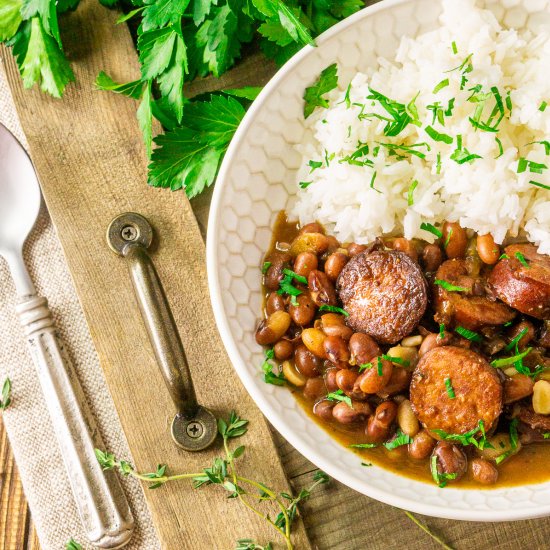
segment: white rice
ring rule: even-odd
[[[542,169],[542,173],[518,172],[519,157],[550,166],[544,145],[528,143],[550,139],[550,34],[504,29],[490,12],[476,7],[475,0],[445,1],[440,28],[413,39],[403,37],[394,61],[380,59],[378,68],[367,74],[358,73],[351,82],[350,97],[352,102],[366,104],[363,112],[389,116],[378,101],[366,100],[370,88],[406,105],[419,93],[416,100],[421,126],[409,124],[395,137],[384,136],[385,122],[375,118],[359,119],[360,105],[346,105],[344,90],[331,92],[329,109],[318,108],[306,122],[315,137],[313,142],[299,145],[304,159],[296,182],[312,182],[304,189],[298,189],[296,202],[291,212],[303,223],[316,220],[324,224],[343,242],[367,243],[381,234],[396,234],[433,241],[435,236],[419,227],[423,221],[436,225],[446,220],[454,221],[481,234],[491,233],[499,244],[506,238],[524,235],[539,247],[539,252],[550,254],[550,190],[534,186],[530,180],[550,187],[550,169]],[[504,98],[509,90],[513,108],[500,123],[498,134],[473,128],[470,119],[477,104],[466,100],[473,94],[467,89],[481,83],[484,93],[496,86]],[[425,142],[432,148],[418,147],[426,155],[424,159],[404,153],[401,160],[382,146],[375,157],[373,151],[378,142],[410,145]],[[452,97],[456,99],[453,115],[444,118],[445,125],[432,121],[432,112],[425,107],[439,100],[444,108]],[[370,146],[368,157],[375,166],[356,166],[341,160],[357,150],[359,142]],[[482,157],[460,165],[450,158],[457,147],[456,138],[460,133],[464,148]],[[470,53],[473,70],[465,75],[469,80],[461,91],[461,70],[446,72],[460,65]],[[452,144],[435,141],[423,130],[429,125],[454,139]],[[481,120],[486,121],[495,103],[494,98],[487,101]],[[415,179],[418,183],[413,193],[413,205],[408,205],[408,190]],[[323,166],[310,173],[309,160],[323,161]],[[447,77],[450,84],[434,94],[434,87]],[[495,136],[502,142],[503,153],[498,159],[499,149]],[[442,166],[437,174],[438,152]],[[546,111],[538,109],[548,101]],[[375,173],[374,189],[370,185]],[[458,51],[453,53],[453,41]]]

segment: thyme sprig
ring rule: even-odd
[[[308,499],[316,487],[329,481],[329,477],[323,472],[317,471],[313,478],[313,483],[307,488],[301,490],[297,497],[284,492],[278,492],[270,488],[266,484],[252,480],[239,474],[235,462],[245,451],[244,444],[230,449],[230,441],[244,435],[247,431],[248,420],[241,418],[233,411],[228,420],[218,419],[218,431],[223,441],[225,456],[215,458],[211,466],[198,473],[186,473],[167,475],[167,465],[160,464],[154,472],[140,473],[127,461],[117,459],[114,454],[97,449],[95,451],[97,459],[104,470],[118,469],[123,475],[132,477],[149,484],[149,489],[156,489],[169,482],[187,479],[191,480],[194,489],[211,485],[218,485],[228,493],[228,498],[238,499],[246,508],[266,522],[284,539],[287,550],[293,550],[294,546],[291,537],[291,526],[298,512],[298,505]],[[261,546],[249,539],[242,539],[237,542],[238,550],[269,550],[273,547],[271,542],[265,546]],[[252,503],[251,499],[256,499],[262,503],[266,502],[274,504],[278,508],[279,512],[275,519],[271,519],[270,515],[257,508],[257,505]]]

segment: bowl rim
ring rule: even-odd
[[[394,507],[429,516],[448,519],[481,522],[495,522],[531,519],[550,516],[550,504],[542,505],[524,510],[518,510],[514,508],[495,510],[470,508],[466,509],[425,503],[420,500],[414,500],[393,494],[388,490],[381,490],[356,477],[326,458],[317,449],[302,440],[271,405],[257,386],[257,382],[248,370],[239,350],[225,314],[219,280],[219,269],[217,253],[219,243],[220,209],[222,197],[226,186],[228,174],[244,136],[254,121],[256,113],[262,108],[264,101],[286,76],[306,57],[316,50],[314,46],[306,45],[281,67],[265,86],[247,111],[229,145],[218,174],[212,198],[207,229],[206,249],[207,275],[211,301],[217,326],[233,367],[247,391],[266,418],[287,441],[306,458],[333,478],[354,490],[369,497]],[[381,11],[387,10],[399,5],[413,2],[416,0],[382,0],[357,12],[336,24],[316,38],[316,42],[319,46],[334,36],[353,26],[359,21]],[[491,489],[464,489],[448,487],[446,491],[474,493],[478,491],[491,491]],[[385,470],[393,475],[403,477],[389,470]]]

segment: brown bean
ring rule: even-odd
[[[527,345],[531,341],[535,338],[536,334],[534,325],[529,321],[523,320],[509,329],[508,336],[511,341],[518,336],[521,332],[525,332],[518,342],[518,349],[523,350]]]
[[[316,400],[323,396],[327,394],[325,383],[322,377],[319,376],[314,378],[308,378],[305,385],[303,389],[303,394],[307,399]]]
[[[268,298],[266,302],[266,312],[269,316],[276,311],[285,311],[285,300],[281,295],[274,291],[270,293]]]
[[[436,445],[431,455],[437,457],[435,462],[438,474],[448,474],[457,476],[447,480],[449,481],[457,481],[463,476],[467,468],[467,459],[463,450],[456,445],[451,443],[448,441],[439,441]]]
[[[420,428],[419,422],[413,410],[409,400],[405,399],[398,405],[397,422],[403,433],[411,437],[413,437],[419,432]]]
[[[270,290],[276,290],[279,288],[279,284],[283,277],[283,269],[288,268],[290,265],[291,256],[289,254],[281,252],[275,252],[269,256],[268,260],[271,264],[264,277],[264,286]]]
[[[315,355],[304,345],[301,344],[295,348],[294,359],[296,367],[303,375],[309,378],[315,377],[319,375],[321,367],[321,360]]]
[[[324,375],[325,385],[328,392],[333,392],[339,390],[338,385],[336,381],[336,376],[340,369],[330,368],[326,370]]]
[[[379,404],[376,409],[374,415],[369,418],[366,430],[366,434],[370,441],[371,442],[379,442],[383,441],[387,438],[390,431],[390,428],[396,417],[398,408],[397,404],[392,401],[386,401]]]
[[[325,399],[320,401],[319,401],[314,405],[313,409],[313,413],[317,416],[326,421],[333,419],[333,410],[335,406],[334,402]]]
[[[446,243],[445,251],[449,259],[456,258],[464,258],[468,242],[466,231],[456,222],[446,222],[443,226],[442,230],[443,236],[443,242]]]
[[[348,247],[347,249],[349,253],[350,256],[354,256],[359,254],[363,252],[368,249],[367,245],[364,245],[355,243],[351,243]]]
[[[494,265],[498,260],[500,256],[500,250],[499,246],[495,243],[493,238],[491,234],[486,234],[484,235],[478,235],[476,241],[476,248],[480,259],[485,263],[489,265]]]
[[[440,247],[436,244],[428,244],[424,249],[422,253],[422,259],[424,267],[428,272],[435,272],[441,264],[443,260],[443,254]]]
[[[348,256],[341,252],[333,252],[327,259],[325,263],[324,270],[327,276],[331,281],[335,282],[340,274],[343,268],[349,260]]]
[[[325,256],[327,256],[331,254],[337,250],[341,247],[340,242],[333,236],[329,235],[328,237],[327,235],[328,241],[328,247]]]
[[[393,240],[392,247],[393,249],[406,253],[412,260],[417,261],[418,259],[418,253],[415,246],[413,242],[407,239],[401,237]]]
[[[356,384],[360,390],[367,394],[374,394],[383,390],[391,378],[394,368],[391,362],[377,357],[370,359],[373,367],[368,368],[362,373],[358,377]],[[381,364],[381,372],[380,374],[378,364],[379,360]]]
[[[292,257],[297,257],[300,253],[307,252],[311,252],[318,256],[327,250],[329,245],[329,241],[325,234],[308,232],[309,233],[303,233],[297,236],[292,242],[289,251]]]
[[[381,351],[375,340],[369,336],[363,333],[354,333],[349,340],[350,356],[350,364],[355,365],[361,365],[369,362],[371,358],[380,355]]]
[[[299,229],[298,235],[300,235],[306,233],[319,233],[324,234],[325,230],[323,226],[317,222],[312,222],[307,224],[306,224]]]
[[[314,317],[317,309],[315,304],[309,295],[305,293],[303,293],[296,298],[296,305],[290,304],[288,311],[293,322],[300,326],[304,326],[310,324]]]
[[[327,336],[323,343],[324,349],[327,359],[331,361],[333,364],[338,365],[341,363],[348,363],[350,356],[348,345],[343,339],[337,336]]]
[[[286,340],[279,340],[274,346],[274,354],[276,359],[281,360],[285,360],[291,357],[294,351],[294,345],[290,341]]]
[[[257,343],[261,345],[266,345],[273,344],[282,338],[282,337],[289,328],[291,321],[290,315],[284,311],[276,311],[261,321],[256,331],[256,335],[255,335]]]
[[[307,278],[309,274],[313,269],[317,269],[318,265],[318,259],[316,255],[312,252],[307,251],[300,253],[296,258],[293,267],[293,271],[299,275]]]
[[[533,394],[534,381],[529,376],[522,374],[516,374],[504,381],[504,389],[503,400],[504,404],[508,404],[517,401]]]
[[[343,424],[349,424],[365,420],[372,412],[372,410],[369,404],[365,402],[361,402],[352,400],[352,408],[346,402],[340,402],[336,404],[332,411],[334,419]]]
[[[392,374],[388,383],[383,389],[383,390],[377,393],[378,397],[386,398],[392,395],[402,392],[409,387],[412,375],[412,373],[404,368],[398,368],[393,368]]]
[[[358,373],[347,369],[340,369],[336,374],[336,383],[339,389],[340,389],[346,393],[350,393],[353,392],[355,382],[358,376]]]
[[[307,328],[302,331],[302,341],[304,344],[313,354],[322,359],[326,359],[326,355],[324,349],[324,340],[326,339],[326,335],[319,329],[315,328]]]
[[[445,331],[445,335],[443,339],[441,339],[439,334],[433,333],[428,334],[424,339],[419,349],[418,353],[419,357],[421,357],[433,349],[437,347],[448,345],[450,344],[453,337],[449,331]]]
[[[326,304],[335,306],[337,302],[335,289],[333,283],[328,278],[326,274],[318,270],[312,270],[308,277],[308,284],[312,300],[319,306]]]
[[[411,458],[419,460],[427,458],[432,452],[436,444],[436,440],[432,438],[427,430],[423,429],[414,436],[413,441],[409,444],[408,451]]]
[[[473,479],[478,482],[487,485],[495,484],[498,478],[498,470],[492,463],[482,458],[475,458],[470,461],[470,469]]]
[[[327,336],[338,336],[347,341],[352,337],[353,331],[345,323],[343,316],[333,313],[328,313],[321,316],[320,323],[320,327]]]

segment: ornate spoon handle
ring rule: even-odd
[[[103,445],[94,419],[88,407],[84,394],[62,342],[58,337],[46,298],[35,296],[23,298],[16,309],[35,363],[54,429],[77,506],[84,528],[91,543],[102,548],[118,548],[126,544],[132,536],[134,521],[124,494],[115,473],[111,471],[103,472],[95,456],[94,447]]]

